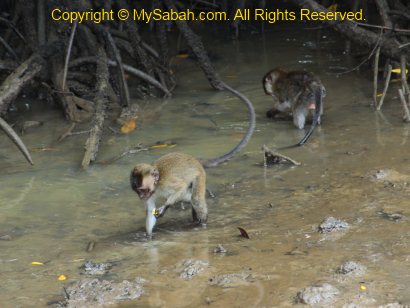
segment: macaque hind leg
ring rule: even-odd
[[[207,204],[205,199],[206,183],[205,172],[202,176],[198,176],[196,180],[193,184],[192,191],[192,200],[191,198],[192,206],[192,215],[194,222],[204,225],[206,225],[208,217],[208,211]]]

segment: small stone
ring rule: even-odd
[[[333,286],[327,283],[307,287],[298,292],[296,298],[296,302],[305,304],[310,305],[314,305],[323,302],[330,302],[334,300],[335,296],[339,294],[339,290]]]
[[[349,226],[350,225],[346,222],[336,218],[332,217],[327,217],[319,226],[319,232],[323,233],[327,233],[336,231],[340,231],[348,228]]]
[[[217,244],[219,245],[215,248],[214,248],[213,252],[216,254],[223,254],[227,253],[227,251],[221,244]]]
[[[196,260],[188,259],[187,260],[183,260],[180,266],[179,267],[183,269],[181,270],[180,271],[180,278],[187,280],[189,280],[203,271],[204,271],[205,268],[209,266],[209,262],[200,260]]]
[[[346,275],[360,275],[364,273],[366,269],[365,266],[353,261],[348,261],[344,263],[335,271],[339,274]]]

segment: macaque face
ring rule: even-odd
[[[146,164],[139,164],[132,170],[130,179],[132,188],[138,195],[141,200],[146,200],[150,198],[153,194],[158,183],[159,179],[159,172],[154,166]]]

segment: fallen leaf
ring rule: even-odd
[[[67,279],[68,278],[64,275],[60,275],[58,278],[59,281],[63,281]]]
[[[401,69],[400,68],[396,68],[391,70],[392,73],[401,74]],[[408,73],[408,69],[406,69],[406,76]]]
[[[240,227],[237,227],[239,230],[241,234],[240,235],[245,238],[250,239],[249,235],[248,235],[247,231]]]
[[[135,119],[127,119],[121,128],[121,132],[124,134],[127,134],[131,132],[136,129],[136,123]]]
[[[34,261],[30,263],[33,265],[44,265],[44,263],[42,262],[41,262]]]
[[[179,53],[181,54],[177,54],[176,57],[176,58],[185,59],[186,59],[190,56],[186,53]]]
[[[176,146],[176,144],[155,144],[157,145],[150,146],[150,148],[155,149],[165,148],[169,147],[167,148],[172,148]]]

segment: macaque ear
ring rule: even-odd
[[[151,175],[152,175],[154,179],[154,183],[157,184],[158,184],[159,180],[159,170],[156,168],[154,168],[151,173]]]

